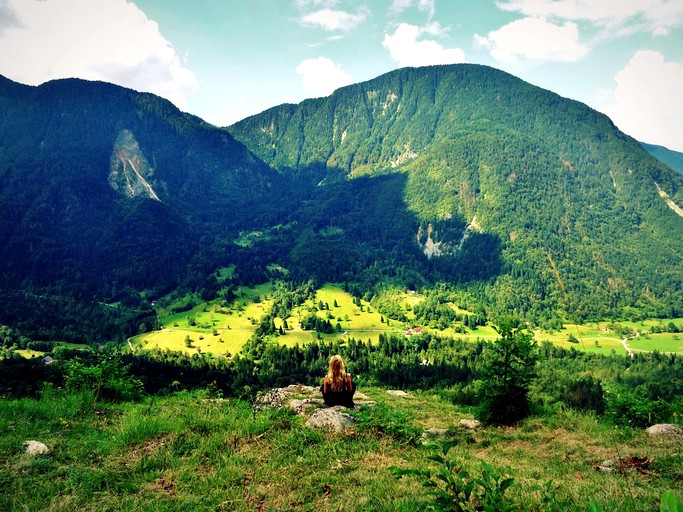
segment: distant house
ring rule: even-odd
[[[422,332],[422,328],[421,327],[417,327],[415,328],[410,328],[405,332],[405,336],[408,337],[419,334]]]

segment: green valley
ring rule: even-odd
[[[452,318],[472,317],[474,313],[462,309],[452,302],[442,302],[443,306],[454,313],[452,317],[447,314],[447,320],[435,319],[428,323],[416,321],[415,310],[430,300],[416,291],[392,292],[372,303],[353,296],[338,285],[328,284],[314,291],[314,295],[292,310],[287,318],[273,317],[273,335],[277,342],[286,346],[302,345],[317,340],[347,339],[352,337],[377,343],[380,335],[400,334],[408,338],[423,331],[442,336],[474,340],[495,339],[499,334],[488,324],[466,327],[464,320],[448,321]],[[238,287],[233,293],[235,297],[231,303],[221,298],[203,303],[197,296],[189,295],[178,298],[174,294],[157,302],[156,307],[161,329],[133,337],[130,341],[133,348],[178,350],[190,353],[207,353],[221,356],[237,354],[245,343],[255,334],[259,323],[271,310],[273,303],[272,294],[284,284],[280,282],[270,282],[252,287]],[[609,322],[578,324],[565,323],[555,329],[533,329],[534,337],[538,342],[549,341],[562,348],[606,354],[627,354],[622,339],[632,351],[658,351],[664,353],[683,353],[683,318],[675,318],[613,323]],[[313,326],[302,327],[302,321],[312,315],[330,324],[330,328],[318,330]],[[396,306],[388,314],[378,310],[387,299]],[[443,322],[451,324],[443,328]]]

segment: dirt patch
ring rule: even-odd
[[[149,490],[155,493],[162,494],[170,498],[176,495],[177,483],[176,479],[172,477],[167,476],[163,476],[150,483],[148,487]]]

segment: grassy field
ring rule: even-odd
[[[632,339],[628,342],[633,351],[656,351],[667,353],[673,352],[683,354],[683,333],[674,334],[670,333],[653,333],[637,337]]]
[[[382,388],[362,389],[378,406],[358,413],[365,421],[345,435],[305,428],[305,418],[282,410],[253,411],[249,402],[238,400],[209,400],[205,393],[183,393],[131,403],[114,404],[95,402],[88,392],[68,395],[60,390],[48,390],[41,400],[0,400],[0,510],[49,511],[289,511],[345,510],[354,511],[423,511],[432,501],[416,477],[395,478],[388,468],[435,468],[426,457],[433,452],[416,441],[422,428],[447,428],[446,438],[458,441],[448,457],[478,478],[483,460],[516,480],[505,495],[521,505],[521,510],[541,510],[540,501],[549,494],[540,487],[550,481],[552,510],[588,510],[593,499],[605,510],[648,511],[658,509],[656,501],[666,489],[674,489],[682,499],[683,461],[680,440],[648,438],[642,431],[603,425],[593,416],[568,411],[530,418],[515,427],[486,427],[471,433],[458,426],[458,420],[471,417],[470,412],[427,392],[415,392],[411,398],[391,397]],[[646,471],[597,472],[595,466],[605,460],[630,456],[652,458]],[[52,452],[34,458],[23,454],[23,442],[30,439],[44,442]]]
[[[220,301],[202,302],[198,297],[189,295],[175,299],[157,307],[162,330],[136,336],[129,341],[137,348],[156,348],[184,351],[188,353],[207,352],[218,354],[236,354],[252,334],[259,320],[271,308],[273,287],[270,282],[253,287],[242,287],[236,290],[237,298],[227,307],[221,306]],[[317,339],[327,340],[352,336],[357,339],[377,341],[381,333],[403,333],[412,325],[386,318],[365,301],[360,301],[362,308],[354,303],[354,298],[337,285],[327,284],[318,290],[314,299],[293,310],[288,319],[275,318],[275,326],[280,329],[286,319],[288,330],[278,340],[287,346],[302,345]],[[565,324],[564,328],[556,331],[534,331],[537,342],[547,340],[561,347],[604,354],[627,354],[620,340],[622,336],[609,328],[609,323]],[[683,335],[657,333],[627,341],[634,351],[683,352]],[[340,325],[341,331],[333,334],[322,334],[301,330],[300,321],[321,303],[329,305],[329,309],[317,310],[315,315],[330,320],[333,326]],[[499,336],[493,327],[486,325],[462,334],[451,328],[441,331],[425,328],[426,332],[467,339],[495,339]],[[641,322],[619,322],[620,326],[647,333],[652,327],[661,328],[672,322],[683,327],[683,318],[660,320],[645,320]],[[394,297],[402,306],[408,319],[413,318],[412,308],[424,298],[414,292],[400,292]],[[218,271],[221,279],[231,277],[232,267]],[[188,311],[174,312],[177,308],[187,305],[191,301],[196,305]],[[450,305],[459,314],[469,313],[454,305]],[[185,342],[187,335],[193,340],[189,348]],[[577,342],[569,343],[570,334]]]

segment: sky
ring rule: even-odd
[[[75,77],[105,81],[164,96],[181,109],[223,127],[273,106],[331,94],[336,88],[370,79],[400,67],[467,62],[488,65],[516,75],[526,81],[584,103],[610,116],[619,129],[640,140],[683,152],[683,0],[191,0],[0,0],[0,75],[32,86],[57,78]]]

